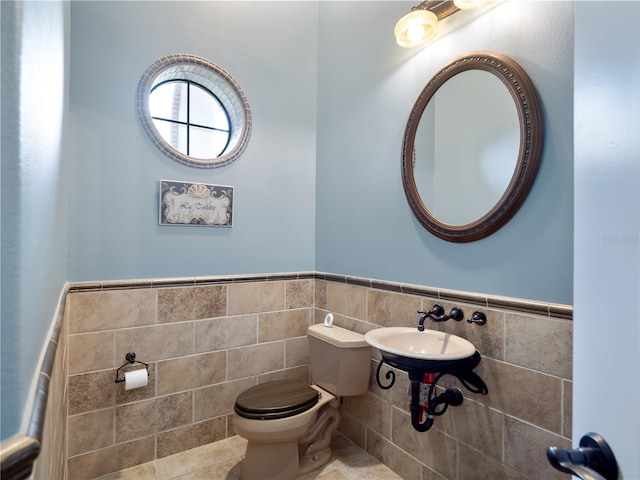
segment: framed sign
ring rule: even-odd
[[[230,186],[165,180],[160,180],[160,203],[159,208],[160,216],[159,221],[160,225],[214,226],[221,227],[231,227],[233,219],[233,200],[234,188]]]

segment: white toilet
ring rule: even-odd
[[[340,407],[342,396],[355,396],[364,394],[368,388],[370,364],[370,348],[363,335],[339,327],[319,324],[309,327],[308,332],[311,375],[313,386],[297,380],[281,380],[268,382],[254,386],[238,395],[234,410],[233,425],[237,434],[248,440],[241,476],[241,480],[284,480],[293,479],[312,471],[327,463],[331,457],[330,443],[332,434],[341,420]]]

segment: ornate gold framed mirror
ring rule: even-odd
[[[425,86],[414,105],[406,125],[402,150],[402,178],[406,197],[415,216],[426,229],[438,237],[451,242],[468,242],[478,240],[492,234],[508,222],[522,205],[534,182],[539,166],[543,148],[544,126],[539,96],[530,78],[518,63],[501,53],[478,51],[459,57],[439,71]]]

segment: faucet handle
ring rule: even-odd
[[[438,304],[434,304],[433,308],[432,309],[428,311],[424,311],[418,310],[417,313],[428,316],[433,316],[440,317],[444,315],[445,311],[443,307],[442,306]]]
[[[436,303],[431,310],[427,312],[421,311],[417,311],[422,315],[420,319],[419,325],[419,329],[423,324],[427,317],[436,322],[442,322],[452,318],[457,321],[461,321],[464,317],[464,313],[461,308],[454,307],[448,315],[445,315],[444,307]]]
[[[475,311],[477,312],[474,312],[471,318],[467,319],[468,324],[469,323],[474,323],[480,325],[485,325],[487,321],[487,319],[485,313],[480,311]]]

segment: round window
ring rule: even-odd
[[[138,113],[145,129],[157,146],[171,158],[185,165],[202,168],[213,168],[226,165],[237,159],[245,149],[251,132],[251,114],[246,97],[237,83],[225,70],[203,58],[191,55],[172,55],[160,59],[148,68],[139,83],[137,98]]]

